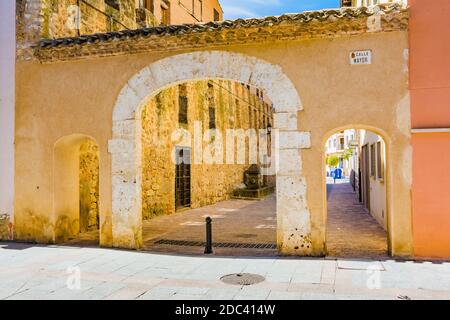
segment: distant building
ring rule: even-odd
[[[386,186],[385,182],[386,168],[386,148],[384,140],[380,136],[373,132],[366,130],[352,129],[339,132],[331,136],[327,142],[325,148],[325,153],[326,157],[334,156],[339,158],[338,168],[342,169],[344,178],[349,178],[358,198],[367,210],[378,222],[385,230],[387,229],[386,206]],[[327,171],[329,177],[331,173],[335,168],[327,164]]]
[[[96,33],[116,31],[162,25],[179,24],[189,24],[223,20],[223,11],[218,0],[83,0],[62,0],[56,1],[34,0],[18,0],[16,5],[20,35],[29,36],[32,30],[36,38],[56,38]]]
[[[163,0],[136,0],[136,4],[137,12],[141,12],[146,11],[154,16],[157,21],[157,23],[165,25],[173,24],[196,23],[214,21],[219,21],[223,19],[223,12],[218,0],[179,0],[175,1]],[[142,14],[145,16],[146,13]]]
[[[342,169],[344,177],[349,177],[352,170],[356,171],[357,165],[357,157],[355,146],[356,141],[358,134],[358,130],[350,129],[352,130],[348,130],[342,131],[330,137],[327,142],[325,148],[325,153],[327,157],[331,156],[335,156],[339,158],[339,163],[338,167]],[[331,172],[333,168],[327,164],[327,172]]]

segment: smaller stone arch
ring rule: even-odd
[[[142,176],[140,131],[141,127],[141,109],[156,93],[170,86],[193,80],[222,79],[244,83],[262,89],[274,104],[274,127],[277,133],[277,160],[278,164],[277,177],[277,229],[278,247],[283,254],[309,255],[312,251],[310,217],[306,194],[306,182],[302,175],[301,162],[301,149],[310,148],[310,133],[298,131],[297,114],[303,107],[297,90],[280,66],[247,55],[224,51],[200,51],[182,54],[160,60],[146,67],[132,77],[122,89],[117,99],[113,112],[113,138],[109,143],[109,151],[112,156],[112,219],[113,247],[140,248],[142,244],[142,207],[141,184]]]
[[[369,125],[361,124],[350,124],[348,125],[340,126],[326,132],[323,136],[321,146],[323,179],[322,180],[324,197],[323,216],[325,220],[324,242],[326,247],[326,234],[328,210],[327,198],[326,197],[327,192],[325,170],[326,163],[325,158],[325,147],[327,140],[336,133],[351,129],[364,130],[374,133],[382,139],[385,145],[386,162],[385,164],[386,202],[387,242],[388,254],[392,255],[393,241],[392,233],[393,229],[392,225],[395,210],[392,204],[391,185],[392,187],[392,175],[393,165],[390,160],[391,158],[391,140],[389,134],[383,129]]]
[[[98,144],[95,139],[89,136],[81,134],[72,134],[58,139],[54,146],[53,163],[53,185],[54,189],[53,198],[53,213],[52,217],[54,228],[54,242],[64,242],[80,233],[85,232],[99,228],[99,159]]]

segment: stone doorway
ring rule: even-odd
[[[54,242],[59,243],[77,243],[88,245],[98,245],[99,241],[99,201],[100,197],[99,186],[99,179],[100,175],[99,164],[99,147],[95,140],[85,135],[79,134],[75,134],[61,138],[57,141],[54,147],[54,185],[55,189],[54,204],[54,222],[55,227]]]

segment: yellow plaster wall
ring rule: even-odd
[[[298,130],[311,132],[311,148],[301,151],[304,175],[308,186],[308,206],[311,212],[313,252],[318,255],[324,253],[326,216],[325,205],[325,190],[322,164],[324,137],[339,127],[361,127],[371,129],[382,135],[387,143],[387,164],[389,225],[391,236],[392,252],[396,255],[412,255],[411,228],[411,155],[409,117],[409,103],[405,51],[408,47],[407,32],[397,31],[324,39],[315,39],[253,45],[220,47],[215,49],[234,51],[259,58],[280,66],[296,87],[302,100],[304,109],[299,114]],[[111,159],[106,146],[112,131],[112,109],[120,90],[133,75],[144,67],[159,59],[176,53],[150,53],[47,64],[42,65],[36,62],[21,62],[17,64],[16,166],[16,203],[15,208],[16,238],[43,241],[49,238],[45,227],[52,208],[52,146],[60,136],[75,133],[83,133],[91,136],[99,142],[100,162],[100,210],[101,244],[111,245]],[[370,48],[373,52],[373,64],[365,66],[350,66],[348,60],[349,51]]]

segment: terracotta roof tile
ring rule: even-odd
[[[368,17],[377,14],[386,14],[403,12],[406,8],[400,4],[390,4],[388,5],[381,5],[368,8],[364,7],[356,8],[346,8],[327,10],[311,11],[295,14],[286,14],[279,16],[271,16],[263,18],[228,20],[220,22],[211,22],[199,24],[191,24],[164,26],[155,27],[104,33],[57,39],[44,39],[39,42],[40,49],[78,45],[108,41],[152,36],[181,35],[246,28],[255,28],[275,26],[279,25],[306,24],[312,22],[335,21],[341,19]]]

